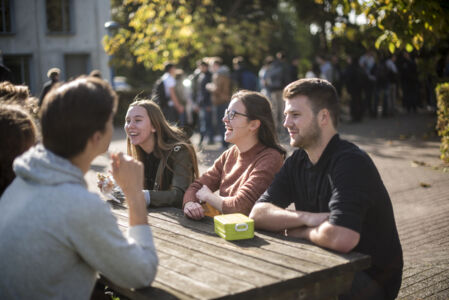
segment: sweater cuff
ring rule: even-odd
[[[146,206],[149,207],[151,200],[149,190],[143,190],[144,196],[146,202]]]
[[[137,225],[128,228],[128,238],[129,238],[131,242],[135,243],[143,247],[147,247],[154,248],[152,232],[150,226],[148,225]]]

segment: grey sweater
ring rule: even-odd
[[[14,169],[17,177],[5,191],[0,201],[0,295],[5,299],[88,299],[93,289],[98,271],[121,287],[134,288],[149,285],[155,277],[158,261],[150,227],[146,225],[130,227],[127,238],[120,232],[116,219],[112,214],[108,205],[98,195],[88,191],[81,170],[66,160],[45,149],[42,145],[37,145],[15,160]]]

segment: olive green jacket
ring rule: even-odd
[[[150,207],[159,207],[168,206],[180,208],[182,207],[184,192],[193,181],[194,179],[194,171],[193,164],[188,149],[180,145],[175,145],[167,157],[167,167],[163,168],[163,160],[159,162],[154,185],[154,189],[149,191],[150,195]]]

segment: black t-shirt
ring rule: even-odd
[[[297,210],[312,212],[330,212],[329,222],[334,225],[342,226],[360,233],[360,240],[354,251],[370,255],[372,259],[372,265],[366,272],[383,287],[389,299],[395,299],[401,284],[403,261],[401,247],[394,218],[392,205],[388,193],[374,164],[369,156],[355,145],[351,143],[340,139],[337,133],[330,141],[317,163],[313,166],[304,150],[297,150],[288,158],[270,186],[257,202],[269,202],[280,207],[285,208],[293,202]]]
[[[144,178],[145,176],[144,184],[144,188],[148,190],[152,190],[154,189],[154,185],[156,178],[157,171],[160,159],[156,158],[153,153],[149,153],[151,154],[145,154],[144,159]]]

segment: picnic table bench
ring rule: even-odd
[[[370,266],[370,257],[359,253],[339,254],[316,246],[306,241],[295,238],[291,238],[272,233],[257,231],[253,239],[234,241],[227,241],[214,234],[213,218],[205,218],[199,221],[190,220],[184,216],[182,210],[174,208],[150,209],[148,220],[153,232],[155,244],[160,262],[155,280],[149,287],[135,290],[121,288],[102,278],[103,283],[107,284],[110,288],[131,299],[334,299],[343,292],[349,289],[354,273]],[[128,228],[128,208],[114,203],[112,207],[113,214],[117,217],[120,228],[124,231]]]

